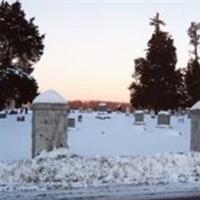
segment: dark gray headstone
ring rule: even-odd
[[[167,112],[159,112],[158,115],[158,121],[157,122],[158,126],[170,126],[170,114]]]
[[[24,122],[25,120],[25,116],[17,116],[17,121],[20,122]]]
[[[16,110],[10,110],[9,113],[11,115],[17,115],[18,113],[18,111]]]
[[[83,116],[82,115],[78,115],[78,122],[82,122],[83,118]]]
[[[134,124],[139,125],[143,125],[144,123],[144,112],[142,111],[135,111],[134,116],[135,116],[135,120]]]
[[[67,122],[68,126],[69,127],[74,128],[75,126],[75,119],[73,118],[68,118],[67,120],[68,124]]]
[[[0,119],[5,119],[7,115],[5,115],[7,114],[3,112],[1,113],[0,114]]]

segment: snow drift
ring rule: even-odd
[[[85,187],[93,187],[109,185],[119,185],[123,184],[138,185],[151,185],[177,183],[189,183],[200,182],[200,154],[196,153],[182,154],[168,154],[149,156],[137,156],[115,157],[83,157],[72,153],[65,149],[59,149],[48,153],[44,152],[39,156],[31,160],[17,161],[10,163],[0,163],[0,190],[19,190],[42,189],[65,189]]]

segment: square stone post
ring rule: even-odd
[[[33,101],[32,110],[33,111],[32,118],[32,157],[34,157],[38,155],[42,150],[50,151],[56,148],[67,147],[67,113],[68,105],[64,99],[57,93],[54,91],[48,91],[40,95]]]
[[[190,149],[191,151],[200,152],[200,111],[199,109],[195,109],[190,111],[191,117],[191,132],[190,145]]]

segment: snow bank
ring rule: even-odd
[[[46,91],[41,94],[34,99],[33,104],[36,103],[60,103],[64,104],[62,103],[66,104],[67,102],[62,96],[55,91],[53,90],[50,90]]]
[[[0,190],[30,190],[41,189],[66,189],[84,187],[92,187],[110,185],[119,185],[123,184],[140,185],[150,185],[174,183],[187,183],[200,182],[200,154],[170,154],[150,156],[140,156],[118,157],[83,157],[72,153],[65,149],[61,149],[48,153],[43,152],[41,155],[32,160],[27,160],[10,163],[0,163]]]

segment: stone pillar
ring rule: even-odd
[[[200,102],[197,102],[191,109],[190,113],[191,115],[191,132],[190,145],[190,149],[191,151],[200,152]]]
[[[32,110],[33,111],[32,118],[32,157],[34,157],[39,154],[42,150],[50,151],[56,148],[65,147],[67,147],[67,120],[66,115],[68,107],[67,103],[59,94],[54,91],[49,91],[45,92],[40,95],[33,101]]]

